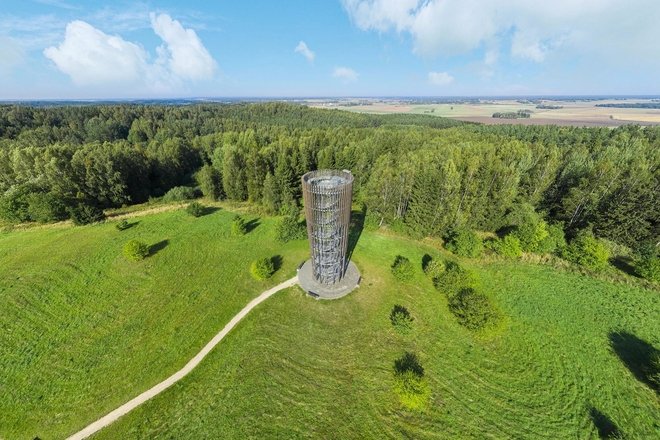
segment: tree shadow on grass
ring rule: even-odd
[[[202,215],[200,216],[204,216],[212,214],[220,210],[220,208],[219,207],[209,206],[204,206],[203,208]]]
[[[400,374],[405,373],[409,371],[420,377],[424,375],[424,369],[421,365],[417,356],[417,355],[411,352],[405,352],[399,359],[395,360],[394,367],[395,373]]]
[[[256,218],[245,223],[246,230],[246,234],[257,228],[260,224],[260,219],[258,218]]]
[[[351,219],[349,229],[347,248],[346,261],[346,265],[350,260],[364,228],[365,219],[366,215],[366,206],[362,210],[358,211],[351,211]]]
[[[644,383],[657,392],[660,392],[658,381],[660,374],[658,362],[660,355],[660,351],[647,342],[630,333],[622,331],[610,333],[609,337],[611,348],[634,376],[640,381]]]
[[[270,258],[275,272],[279,270],[282,266],[283,262],[283,257],[280,255],[276,255]]]
[[[169,245],[169,240],[165,239],[150,246],[149,251],[149,256],[152,256],[162,250]]]
[[[424,272],[426,272],[426,270],[429,264],[433,259],[429,254],[425,254],[422,258],[421,263],[421,267]]]
[[[610,259],[610,263],[617,268],[622,271],[632,276],[639,277],[633,264],[634,260],[629,257],[619,255]]]
[[[589,407],[589,414],[592,421],[598,431],[598,434],[601,439],[618,439],[623,438],[622,433],[616,424],[605,414],[601,412],[597,409],[593,407]]]

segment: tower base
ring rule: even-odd
[[[327,285],[321,284],[315,280],[313,273],[311,260],[307,260],[298,270],[298,282],[301,288],[306,291],[309,295],[318,299],[335,299],[343,297],[359,286],[361,276],[359,271],[353,262],[349,262],[347,269],[344,276],[338,283],[331,285]]]

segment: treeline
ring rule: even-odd
[[[519,110],[515,112],[496,112],[492,114],[492,118],[509,119],[530,118],[532,112],[529,110]]]
[[[457,226],[493,232],[506,226],[512,212],[529,207],[542,215],[548,223],[561,225],[569,235],[591,228],[597,235],[632,247],[643,241],[658,241],[660,218],[660,129],[630,126],[617,129],[467,125],[437,117],[418,115],[377,116],[315,109],[289,104],[262,104],[174,106],[94,106],[39,108],[9,106],[0,108],[0,216],[9,221],[51,221],[98,209],[142,202],[169,192],[192,193],[179,187],[197,187],[208,197],[250,201],[273,213],[295,209],[301,205],[300,175],[317,168],[351,169],[355,176],[355,200],[366,205],[368,222],[400,229],[416,236],[441,236]]]
[[[651,102],[649,103],[616,103],[596,104],[595,107],[614,108],[619,108],[642,109],[660,109],[660,102]]]

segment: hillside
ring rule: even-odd
[[[640,349],[660,346],[660,302],[656,291],[606,281],[531,263],[459,259],[436,247],[386,233],[363,230],[353,256],[364,277],[361,288],[344,299],[330,302],[313,301],[296,288],[276,295],[251,313],[189,377],[100,433],[96,438],[198,438],[331,437],[356,438],[557,437],[596,438],[600,430],[616,429],[635,438],[654,437],[660,429],[658,394],[637,378]],[[305,239],[283,245],[275,240],[275,218],[247,216],[254,228],[243,238],[230,235],[231,211],[220,209],[196,219],[177,209],[133,218],[131,228],[119,232],[111,222],[77,228],[63,224],[3,232],[0,239],[0,373],[3,398],[0,402],[0,438],[63,438],[177,370],[251,298],[265,288],[291,276],[308,253]],[[422,273],[420,260],[425,255],[459,261],[478,275],[482,289],[501,309],[506,323],[494,333],[477,335],[461,327],[447,308],[447,300]],[[393,362],[407,351],[418,355],[431,389],[430,401],[421,411],[403,409],[393,391]],[[258,283],[248,275],[249,262],[259,257],[280,255],[282,266],[271,280]],[[154,246],[147,260],[131,264],[120,255],[123,244],[134,237]],[[395,303],[407,307],[414,318],[412,331],[404,336],[394,331],[388,316]],[[388,268],[396,255],[405,255],[416,265],[414,279],[405,283],[394,279]]]

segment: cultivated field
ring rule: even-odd
[[[485,438],[597,438],[601,433],[617,431],[636,439],[660,436],[660,403],[656,392],[639,379],[639,352],[660,344],[660,300],[657,292],[628,284],[617,284],[532,263],[462,260],[479,275],[483,291],[492,297],[506,317],[506,325],[496,333],[480,337],[459,326],[447,308],[447,302],[420,270],[422,256],[457,259],[436,247],[383,233],[363,231],[353,256],[363,275],[362,287],[342,300],[323,302],[306,297],[297,287],[278,294],[254,310],[187,378],[101,432],[94,438]],[[275,242],[274,218],[260,217],[245,237],[230,236],[231,213],[221,209],[196,219],[177,209],[133,218],[134,226],[120,233],[112,222],[86,227],[63,226],[0,233],[0,416],[0,439],[63,438],[177,370],[256,294],[290,276],[308,253],[305,239],[283,245]],[[417,412],[403,409],[393,391],[393,362],[406,351],[418,354],[433,393],[427,407]],[[257,257],[281,255],[282,266],[271,280],[257,283],[248,274],[249,262]],[[153,254],[141,263],[129,263],[120,255],[123,242],[135,237],[154,245]],[[414,318],[413,331],[405,336],[393,331],[388,314],[396,303],[408,307]],[[395,280],[388,268],[396,255],[405,255],[416,264],[417,274],[409,283]]]
[[[603,107],[596,107],[597,104],[651,102],[647,100],[632,99],[620,100],[610,100],[592,101],[543,101],[543,104],[564,107],[560,109],[536,109],[537,103],[521,103],[515,100],[482,100],[477,103],[453,104],[419,104],[377,100],[368,104],[344,106],[340,103],[332,107],[350,111],[379,114],[400,113],[427,114],[474,122],[489,124],[514,124],[537,125],[549,124],[581,126],[617,126],[626,124],[655,125],[660,124],[660,109],[611,108]],[[492,114],[498,112],[515,112],[519,110],[529,110],[533,112],[529,119],[505,119],[493,118]],[[316,102],[314,106],[327,106]]]

